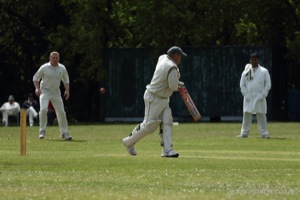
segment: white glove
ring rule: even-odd
[[[179,80],[178,87],[180,87],[184,86],[184,82],[180,81]]]
[[[184,86],[184,83],[180,81],[179,80],[177,91]]]

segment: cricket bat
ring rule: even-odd
[[[194,103],[187,90],[185,87],[186,86],[182,86],[178,88],[179,93],[183,100],[188,110],[192,117],[194,122],[197,122],[201,117],[201,115]]]

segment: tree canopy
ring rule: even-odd
[[[28,92],[33,91],[32,76],[41,64],[48,62],[49,53],[54,50],[59,51],[61,55],[61,62],[65,64],[68,69],[72,83],[71,88],[71,93],[80,93],[81,101],[94,105],[90,110],[86,110],[82,118],[95,120],[96,116],[92,112],[100,106],[93,100],[98,94],[99,85],[103,84],[105,73],[104,67],[105,51],[109,48],[150,48],[157,52],[161,52],[171,46],[176,45],[183,47],[206,47],[228,45],[279,46],[287,49],[286,57],[288,65],[290,76],[289,87],[300,89],[299,74],[300,54],[298,50],[300,46],[300,0],[276,0],[272,1],[248,0],[238,0],[234,1],[226,0],[215,1],[207,0],[192,0],[188,1],[182,0],[167,1],[155,0],[124,0],[120,1],[106,0],[56,0],[42,1],[30,0],[25,1],[17,0],[1,0],[0,5],[1,12],[0,17],[0,56],[0,75],[1,91],[6,91],[0,95],[0,102],[4,102],[9,94],[13,93],[20,99],[24,99]],[[76,105],[75,107],[82,109],[82,105]]]

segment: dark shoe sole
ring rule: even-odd
[[[173,154],[175,155],[172,155],[168,156],[170,155],[166,156],[162,156],[162,157],[169,158],[178,158],[179,156],[179,154]]]

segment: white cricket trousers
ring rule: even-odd
[[[29,121],[30,125],[34,123],[34,118],[38,117],[37,116],[37,113],[35,109],[31,106],[27,109],[27,114],[29,117]]]
[[[40,101],[40,110],[39,114],[40,126],[40,131],[45,131],[47,124],[47,120],[48,105],[50,100],[55,110],[58,123],[60,130],[61,133],[67,133],[68,131],[68,124],[65,111],[64,108],[64,106],[62,98],[60,95],[54,95],[42,94],[39,99]]]
[[[172,148],[172,138],[173,120],[171,108],[169,106],[169,98],[163,98],[157,97],[152,94],[147,90],[146,90],[144,95],[145,107],[145,115],[144,119],[143,124],[146,124],[151,121],[160,120],[162,121],[162,136],[161,134],[162,145],[166,153],[173,149]]]
[[[2,120],[5,124],[5,126],[8,126],[8,116],[17,116],[18,118],[19,112],[18,108],[13,108],[11,109],[7,109],[2,111],[2,115],[3,119]]]
[[[266,114],[258,113],[256,113],[257,123],[258,127],[258,131],[260,132],[262,136],[264,136],[269,134],[267,130],[267,121]],[[241,135],[246,136],[248,136],[250,132],[252,121],[252,113],[244,112],[243,115],[243,120],[241,132]]]

